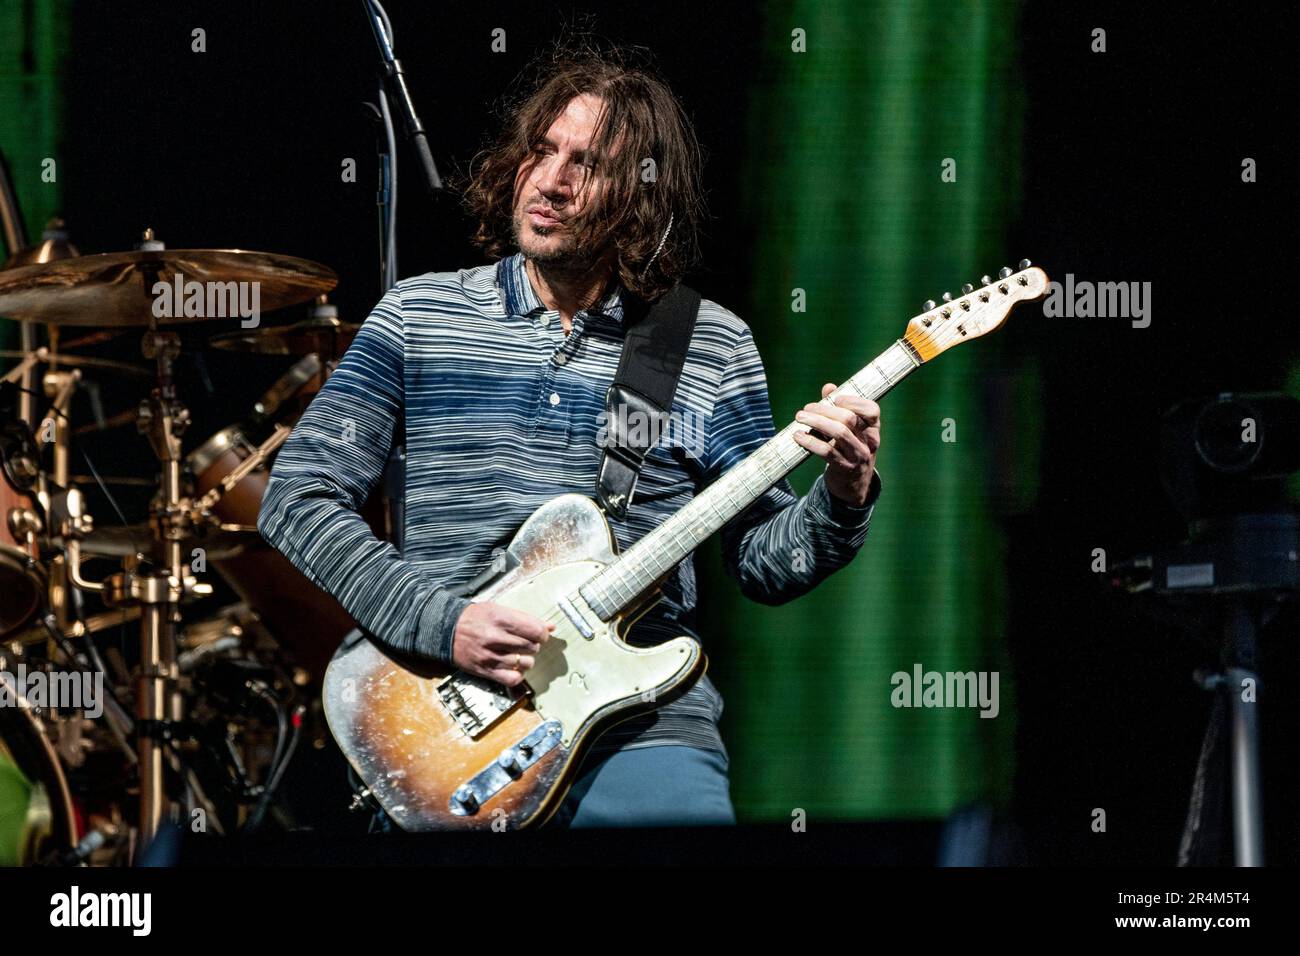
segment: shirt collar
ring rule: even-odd
[[[499,260],[496,272],[497,281],[507,314],[528,317],[547,309],[539,299],[525,270],[525,258],[521,252]],[[615,282],[601,301],[586,310],[590,315],[605,315],[621,325],[624,317],[623,297],[625,293],[620,283]]]

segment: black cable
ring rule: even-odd
[[[268,771],[268,775],[257,804],[243,827],[243,832],[252,832],[260,826],[271,801],[296,746],[300,731],[297,720],[290,722],[280,701],[262,681],[250,681],[247,685],[250,692],[273,708],[277,719],[277,742]]]

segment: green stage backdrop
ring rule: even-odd
[[[8,160],[31,241],[39,237],[46,221],[60,209],[62,169],[55,166],[53,182],[42,181],[43,160],[60,156],[57,149],[62,133],[62,91],[59,70],[68,45],[68,18],[65,0],[0,0],[0,146]],[[6,322],[0,337],[13,331]]]
[[[944,354],[883,400],[882,499],[859,559],[808,596],[777,609],[749,603],[711,567],[711,631],[719,637],[715,675],[727,699],[726,734],[732,755],[733,797],[743,819],[788,819],[800,808],[813,817],[941,816],[967,801],[1005,797],[1013,770],[1014,690],[1004,648],[1003,540],[995,512],[1029,491],[996,486],[990,421],[981,406],[998,368],[997,335]],[[751,93],[745,203],[752,220],[754,283],[746,315],[765,359],[778,429],[828,381],[840,382],[897,339],[923,302],[1007,263],[1005,229],[1016,198],[1020,105],[1014,69],[1017,8],[1001,3],[801,1],[766,4],[758,83]],[[891,675],[919,664],[929,671],[1000,671],[1000,715],[983,720],[975,710],[894,708]],[[821,468],[810,461],[791,479],[802,494]],[[796,290],[803,290],[807,310],[796,311]]]

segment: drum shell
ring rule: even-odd
[[[342,638],[357,624],[339,603],[295,568],[282,554],[258,539],[258,543],[231,557],[212,560],[215,569],[299,663],[318,681]],[[221,431],[190,456],[190,463],[195,472],[195,489],[200,495],[215,487],[256,449],[236,428]],[[262,466],[250,472],[221,498],[212,511],[225,522],[255,526],[270,472]]]
[[[66,851],[72,849],[78,841],[77,819],[66,777],[48,737],[29,708],[21,703],[16,706],[0,706],[0,772],[9,778],[8,785],[0,786],[0,799],[9,805],[0,805],[0,838],[7,844],[0,847],[0,865],[38,864],[41,857],[52,851]],[[22,807],[17,802],[14,769],[35,788],[39,787],[49,808],[36,809],[32,803]],[[28,832],[17,846],[9,845],[9,838],[15,830],[33,823],[33,814],[43,818],[48,811],[48,819],[41,821],[41,832],[38,836]]]

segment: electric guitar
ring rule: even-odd
[[[593,500],[580,494],[562,494],[538,508],[523,524],[504,553],[505,569],[469,597],[522,610],[557,626],[514,689],[451,668],[392,659],[358,631],[342,644],[326,671],[323,704],[332,734],[371,794],[396,823],[405,830],[516,829],[543,824],[558,809],[591,742],[609,726],[665,704],[685,692],[708,665],[699,643],[685,635],[651,647],[634,647],[622,640],[629,627],[659,599],[658,587],[684,558],[805,460],[810,454],[791,437],[808,426],[794,421],[621,555],[603,513]],[[967,284],[957,299],[946,295],[908,323],[905,335],[839,387],[825,402],[850,393],[877,400],[919,367],[954,346],[998,329],[1016,305],[1047,294],[1048,276],[1025,260],[1016,272],[1006,268],[976,289]]]

